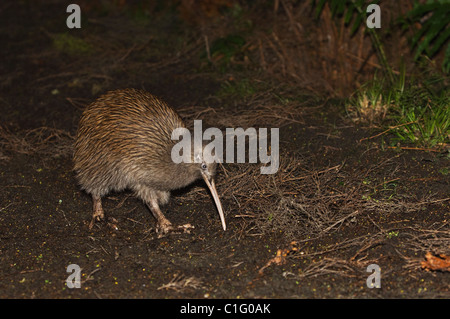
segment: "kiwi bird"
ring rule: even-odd
[[[89,228],[96,222],[105,218],[101,198],[110,192],[131,189],[148,207],[157,221],[156,231],[160,234],[191,228],[190,224],[174,227],[161,211],[160,206],[169,202],[170,191],[184,187],[201,178],[206,182],[217,207],[223,230],[227,230],[222,206],[215,185],[216,163],[204,160],[176,163],[171,159],[171,151],[176,142],[171,139],[172,133],[176,128],[186,128],[185,124],[179,115],[163,101],[143,90],[131,89],[123,89],[109,92],[101,96],[85,109],[80,120],[75,144],[74,159],[74,168],[80,187],[93,197],[93,213]]]

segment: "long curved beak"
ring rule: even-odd
[[[213,197],[222,223],[223,228],[224,232],[226,229],[226,225],[222,206],[216,189],[214,179],[209,180],[207,175],[202,173],[202,176],[208,187]]]

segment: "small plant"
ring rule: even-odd
[[[383,96],[384,90],[384,83],[380,80],[375,79],[372,82],[365,85],[355,94],[355,97],[350,99],[350,102],[347,106],[347,111],[352,119],[356,122],[370,123],[375,123],[379,122],[385,118],[388,108],[388,106]]]
[[[53,45],[58,51],[63,52],[71,56],[82,55],[91,53],[93,49],[91,45],[82,39],[78,38],[66,33],[61,34],[56,34],[53,38]]]
[[[387,239],[391,239],[395,237],[398,237],[399,233],[399,231],[391,231],[387,233],[386,236]]]
[[[379,123],[385,119],[388,112],[392,105],[398,105],[401,97],[405,89],[406,73],[404,65],[402,65],[400,72],[397,76],[394,76],[393,82],[386,83],[385,78],[375,74],[374,79],[364,85],[356,92],[355,96],[349,99],[349,103],[347,106],[347,111],[352,119],[357,122],[368,123]]]
[[[247,79],[243,79],[239,81],[225,81],[221,86],[221,88],[217,94],[219,96],[235,96],[239,98],[245,98],[250,96],[254,94],[257,90],[256,86]]]
[[[231,63],[236,61],[241,54],[246,43],[245,39],[239,35],[229,35],[225,37],[219,38],[212,43],[210,50],[210,57],[208,57],[210,61],[217,64],[224,71]]]
[[[392,110],[392,119],[395,123],[397,127],[393,130],[396,136],[393,141],[396,142],[407,142],[416,144],[426,147],[443,147],[450,142],[450,92],[444,89],[440,92],[436,92],[420,83],[412,82],[401,95]]]
[[[389,128],[383,132],[393,133],[394,137],[391,141],[393,145],[400,143],[411,143],[426,147],[445,147],[450,141],[450,92],[446,88],[435,90],[433,86],[439,85],[438,81],[430,85],[426,80],[420,82],[411,78],[407,84],[404,67],[399,74],[395,76],[394,85],[389,85],[382,79],[375,76],[373,81],[363,86],[349,101],[347,108],[348,115],[356,122],[375,124],[388,124]]]

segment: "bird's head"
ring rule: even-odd
[[[203,179],[207,185],[211,193],[216,205],[221,221],[224,232],[226,229],[226,225],[222,205],[217,192],[215,185],[215,178],[217,163],[217,159],[213,156],[204,154],[204,144],[201,150],[194,150],[194,169],[197,169]]]

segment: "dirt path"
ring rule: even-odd
[[[223,95],[222,75],[197,71],[196,54],[188,55],[195,47],[185,40],[175,49],[187,56],[174,54],[173,46],[183,35],[171,35],[164,39],[156,25],[140,26],[124,17],[90,16],[84,28],[73,33],[89,45],[86,53],[69,51],[64,34],[65,7],[51,3],[43,10],[34,4],[21,4],[13,1],[2,5],[0,39],[5,48],[1,51],[0,120],[0,298],[418,298],[450,298],[450,272],[422,270],[421,265],[427,252],[449,255],[450,251],[449,160],[447,155],[419,151],[383,150],[379,138],[357,142],[372,135],[371,131],[354,126],[339,114],[339,106],[322,98],[308,97],[303,101],[293,98],[287,104],[275,103],[273,92],[282,95],[284,91],[258,92],[244,99]],[[84,106],[104,91],[121,87],[143,88],[164,98],[190,120],[198,116],[213,126],[242,125],[269,127],[272,122],[280,128],[280,171],[271,177],[258,175],[259,165],[225,165],[219,173],[217,185],[226,213],[228,229],[223,232],[212,200],[202,182],[176,193],[166,209],[168,218],[175,224],[191,223],[196,226],[193,233],[158,239],[153,231],[155,222],[145,206],[129,192],[108,195],[104,203],[105,212],[119,221],[119,231],[102,224],[88,230],[91,205],[90,197],[78,188],[72,171],[71,146],[79,117]],[[67,268],[72,263],[81,268],[80,289],[66,286]],[[380,266],[381,289],[370,289],[366,284],[371,263]]]

